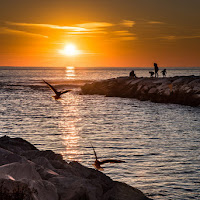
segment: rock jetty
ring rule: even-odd
[[[28,142],[20,138],[12,138],[5,136],[0,138],[0,200],[151,200],[144,195],[141,191],[124,183],[114,181],[103,173],[93,169],[85,167],[77,162],[72,162],[68,163],[64,161],[61,155],[57,154],[50,150],[45,151],[41,151]]]
[[[81,87],[82,94],[88,94],[92,95],[95,94],[104,95],[108,97],[115,97],[134,98],[138,99],[142,101],[147,101],[147,100],[158,103],[170,103],[186,105],[192,106],[197,107],[195,106],[200,106],[200,76],[175,76],[177,77],[157,78],[143,78],[121,77],[100,81],[96,81],[92,83],[88,83]]]

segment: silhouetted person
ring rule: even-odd
[[[166,78],[166,72],[167,74],[166,69],[162,70],[161,72],[164,78],[165,76]]]
[[[129,75],[131,77],[136,78],[136,76],[134,70],[132,70]]]
[[[159,67],[158,69],[157,63],[154,63],[155,76],[156,77],[158,77],[158,73]]]
[[[150,75],[150,77],[153,77],[154,73],[153,71],[149,71]]]

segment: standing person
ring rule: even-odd
[[[158,69],[157,63],[154,63],[155,76],[156,77],[158,77],[158,73],[159,67]]]

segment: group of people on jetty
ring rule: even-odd
[[[155,77],[158,77],[158,73],[159,69],[157,63],[154,63],[154,71],[149,71],[150,75],[150,77],[153,77],[155,74]],[[137,77],[134,71],[135,70],[132,70],[129,75],[131,77],[136,78]],[[164,78],[165,77],[166,77],[167,72],[166,69],[163,69],[161,72]]]

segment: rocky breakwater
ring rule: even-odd
[[[12,138],[5,136],[0,138],[0,200],[151,200],[144,195],[141,191],[128,185],[127,184],[111,180],[108,176],[98,171],[84,166],[77,162],[72,162],[68,163],[62,159],[61,155],[49,150],[45,151],[41,151],[28,142],[20,138]]]
[[[186,105],[193,106],[200,106],[200,76],[175,76],[177,77],[157,78],[143,78],[121,77],[100,81],[96,81],[92,83],[86,84],[81,87],[82,94],[88,94],[92,95],[94,94],[105,95],[109,97],[114,97],[135,98],[144,101],[149,100],[153,102],[162,103],[170,103]]]

